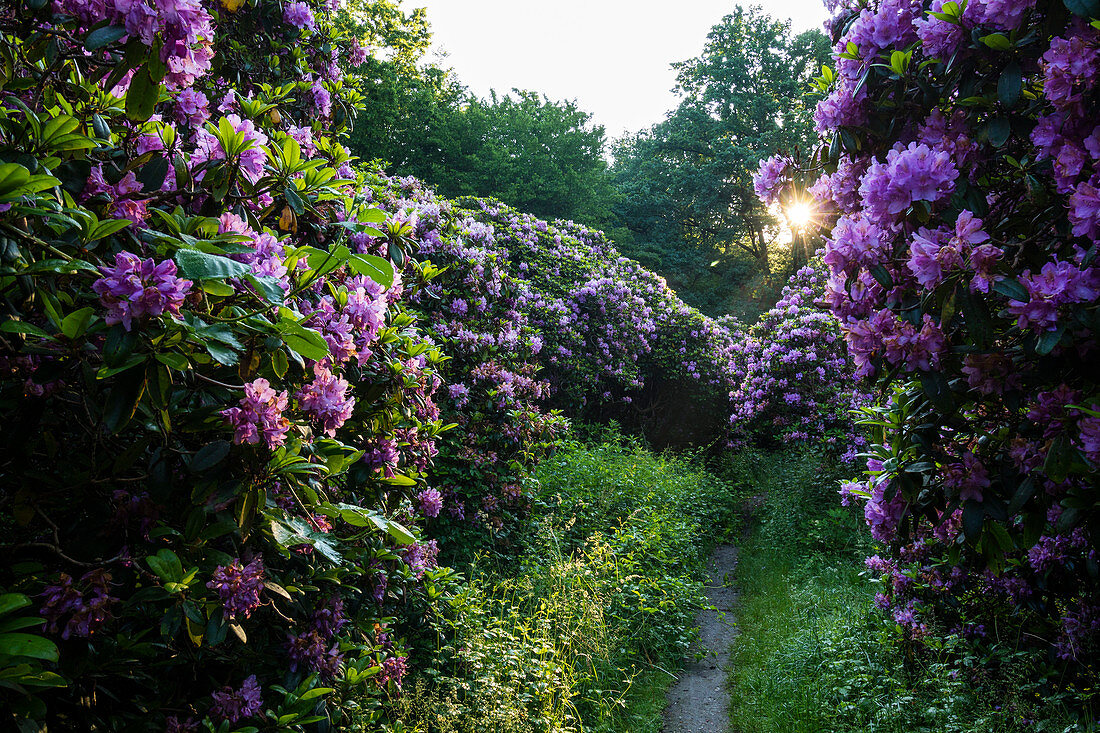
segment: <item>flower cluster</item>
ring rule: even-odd
[[[749,441],[770,445],[806,442],[823,443],[847,460],[852,460],[866,442],[853,423],[849,412],[869,400],[869,396],[856,389],[853,364],[849,358],[837,319],[819,305],[826,284],[819,264],[805,267],[792,277],[775,306],[735,344],[737,372],[736,387],[730,394],[732,411],[729,419],[732,439],[737,444]]]
[[[282,445],[291,422],[282,414],[287,409],[288,399],[288,392],[276,392],[265,378],[259,378],[245,385],[245,396],[239,401],[239,406],[226,409],[220,412],[234,428],[234,442],[255,444],[261,441],[270,448]]]
[[[110,595],[111,574],[102,569],[95,569],[84,574],[76,585],[69,575],[61,573],[57,583],[46,587],[42,594],[44,600],[39,612],[46,618],[48,631],[59,633],[64,640],[72,636],[88,638],[106,622],[110,614],[110,607],[119,600]],[[62,626],[61,619],[67,615],[67,620]]]
[[[210,712],[214,719],[220,722],[225,722],[234,725],[244,719],[256,716],[262,711],[263,702],[260,688],[256,675],[251,675],[244,679],[239,690],[228,686],[211,694],[213,701]]]
[[[151,259],[142,259],[132,253],[123,251],[116,254],[114,267],[100,266],[103,277],[93,283],[92,289],[99,295],[100,301],[107,310],[106,321],[109,325],[121,323],[128,332],[133,328],[134,322],[168,313],[175,316],[180,316],[180,308],[192,285],[191,281],[178,278],[175,262],[167,259],[158,263]]]
[[[264,587],[264,565],[261,557],[257,557],[247,564],[242,564],[238,558],[228,565],[217,567],[212,575],[212,579],[206,583],[208,588],[216,591],[223,605],[224,612],[228,618],[249,617],[254,610],[261,606],[260,594]]]

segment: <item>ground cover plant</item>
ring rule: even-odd
[[[815,115],[825,142],[818,160],[827,170],[811,190],[834,216],[824,255],[830,268],[829,303],[840,319],[858,374],[877,380],[886,397],[866,418],[875,435],[864,483],[848,485],[846,493],[864,500],[867,523],[882,549],[871,568],[886,580],[879,603],[890,608],[915,652],[956,637],[988,650],[1003,645],[1025,650],[1036,667],[1053,671],[1043,694],[1072,697],[1087,720],[1095,719],[1097,624],[1097,428],[1095,355],[1100,277],[1094,263],[1097,237],[1096,63],[1100,39],[1093,2],[935,3],[928,9],[894,2],[839,6],[833,25],[836,63],[817,82],[826,95]],[[772,192],[799,177],[792,162],[778,159],[761,168],[762,189]],[[1013,666],[993,659],[990,664],[1008,675]]]
[[[913,655],[904,644],[907,632],[874,597],[883,588],[864,562],[873,539],[857,530],[864,517],[856,506],[840,507],[835,498],[836,479],[848,469],[828,453],[812,451],[742,454],[733,460],[725,475],[758,493],[752,533],[741,543],[736,583],[742,594],[738,609],[738,636],[730,675],[731,725],[737,731],[956,731],[1080,731],[1069,693],[1051,695],[1044,678],[1043,662],[1025,650],[1008,645],[980,646],[958,636],[929,641],[925,654]]]

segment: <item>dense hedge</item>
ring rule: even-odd
[[[878,437],[870,453],[868,481],[847,491],[866,499],[866,520],[885,551],[868,562],[887,581],[881,600],[914,641],[954,633],[982,646],[1013,644],[1055,665],[1057,685],[1086,701],[1096,681],[1095,658],[1100,649],[1100,573],[1097,569],[1100,402],[1096,366],[1100,272],[1094,264],[1100,230],[1097,61],[1100,57],[1100,6],[1092,2],[933,2],[930,7],[888,0],[841,7],[834,21],[837,65],[817,82],[827,96],[816,110],[826,174],[813,188],[823,207],[837,216],[826,246],[831,306],[840,319],[859,374],[875,378],[890,398],[867,416]]]

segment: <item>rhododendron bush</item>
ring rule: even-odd
[[[372,177],[378,199],[386,208],[397,212],[390,226],[404,230],[413,244],[413,256],[423,262],[423,287],[415,287],[409,300],[422,316],[422,326],[449,357],[438,369],[446,384],[438,397],[451,428],[435,462],[432,482],[440,493],[441,511],[432,525],[433,534],[444,540],[444,547],[468,553],[490,539],[500,546],[527,511],[531,499],[526,469],[553,451],[567,423],[561,415],[542,406],[549,394],[549,384],[538,371],[543,339],[520,309],[525,287],[505,267],[500,255],[492,248],[493,230],[474,221],[412,177],[393,179],[378,173]]]
[[[822,305],[826,279],[822,262],[816,261],[797,272],[783,289],[780,300],[734,343],[736,388],[731,394],[730,432],[733,446],[751,443],[771,449],[800,444],[820,446],[847,463],[855,461],[859,450],[867,444],[863,432],[854,423],[852,411],[870,402],[872,396],[859,389],[837,318]]]
[[[331,29],[335,4],[180,3],[33,3],[0,7],[0,259],[0,402],[3,406],[3,548],[8,560],[0,574],[0,708],[55,728],[294,729],[318,721],[338,727],[377,724],[416,660],[431,602],[448,584],[430,524],[455,501],[426,478],[445,436],[439,401],[446,398],[439,370],[446,357],[419,322],[428,317],[412,301],[437,271],[409,256],[418,245],[400,212],[371,205],[376,195],[337,140],[358,100],[353,81],[340,70],[363,62],[364,48]],[[540,441],[543,416],[521,401],[497,408],[501,424]],[[496,366],[521,373],[532,368],[508,357]]]
[[[1100,650],[1100,574],[1097,561],[1100,394],[1097,384],[1100,277],[1095,261],[1100,228],[1100,75],[1100,7],[1091,2],[885,2],[840,5],[833,21],[837,62],[817,82],[826,95],[816,112],[826,172],[811,189],[823,213],[834,215],[823,258],[829,267],[828,300],[841,325],[859,374],[889,386],[886,402],[866,415],[876,433],[866,482],[846,485],[844,494],[865,499],[867,522],[884,551],[868,563],[887,582],[880,598],[912,640],[949,631],[983,643],[1019,645],[1070,670],[1064,684],[1095,677],[1094,663]],[[791,179],[774,163],[760,172],[765,189]]]
[[[658,275],[620,254],[602,233],[568,221],[547,222],[516,211],[493,200],[463,198],[455,203],[484,230],[474,229],[488,247],[502,258],[503,266],[525,286],[519,297],[519,310],[540,334],[542,359],[554,404],[577,416],[595,420],[617,419],[633,430],[640,430],[657,444],[705,443],[724,436],[729,392],[734,386],[733,352],[734,336],[728,327],[684,304]]]

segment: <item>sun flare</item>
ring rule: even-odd
[[[815,212],[812,206],[805,202],[796,202],[787,207],[786,211],[786,215],[791,226],[796,229],[805,229],[813,220]]]

